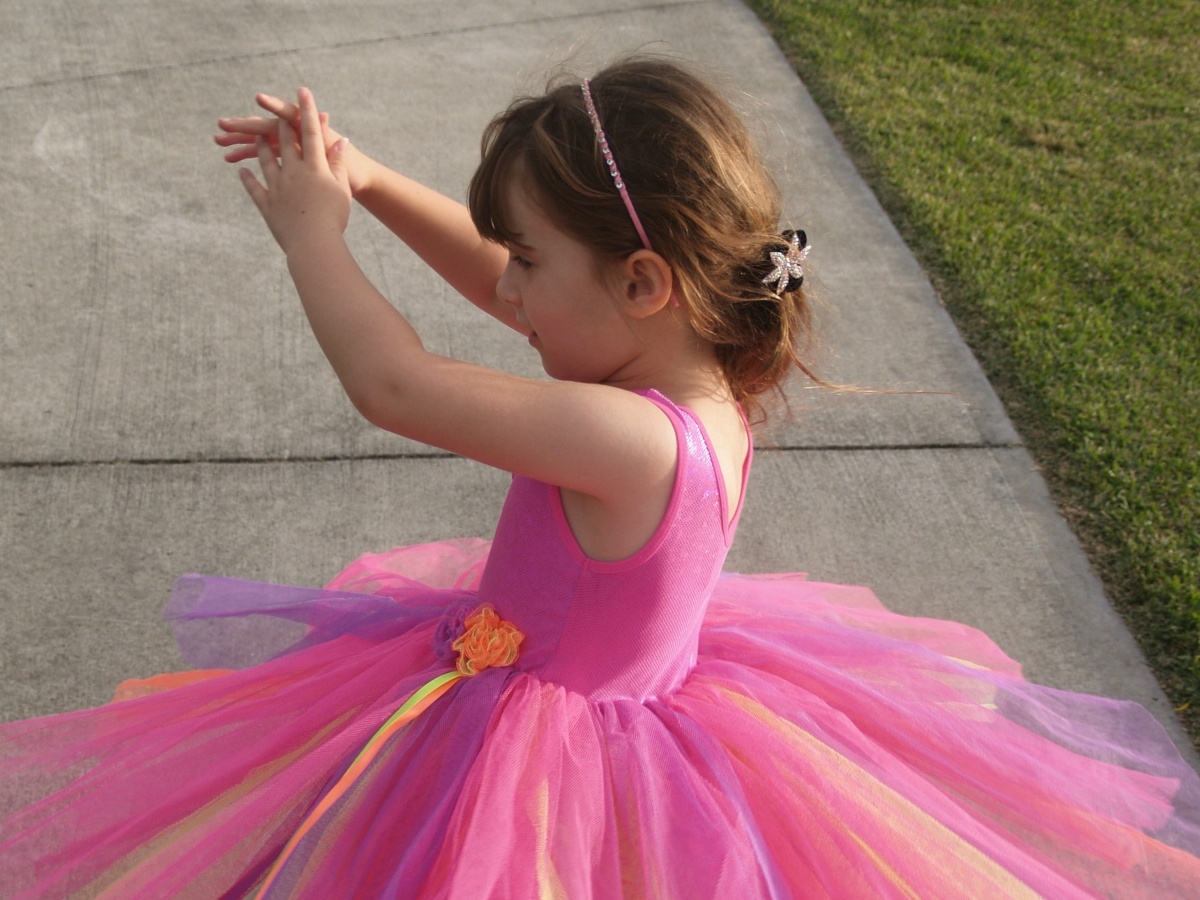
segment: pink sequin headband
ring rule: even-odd
[[[603,129],[594,103],[589,80],[584,78],[581,85],[584,101],[601,150],[615,185],[645,249],[652,250],[651,244],[638,216],[619,170]]]

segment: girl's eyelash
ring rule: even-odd
[[[510,254],[510,260],[523,269],[527,269],[532,267],[532,263],[527,259],[516,254]]]

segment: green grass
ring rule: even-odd
[[[988,373],[1119,608],[1192,736],[1200,744],[1200,292],[1200,3],[1169,0],[1112,2],[896,2],[856,0],[751,0],[934,280],[940,296]]]

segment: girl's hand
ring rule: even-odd
[[[239,169],[243,184],[280,246],[287,254],[313,240],[324,240],[331,236],[340,237],[348,223],[351,193],[344,162],[347,144],[343,137],[326,149],[321,121],[311,92],[302,87],[298,93],[299,119],[299,145],[295,128],[287,119],[277,119],[274,146],[265,134],[256,135],[255,146],[263,180],[261,184],[249,169]]]
[[[268,118],[259,116],[220,118],[217,123],[222,132],[214,136],[215,143],[223,147],[232,148],[223,156],[227,162],[235,163],[258,158],[257,138],[265,138],[273,154],[280,155],[278,121],[282,119],[290,123],[297,134],[300,128],[300,109],[298,105],[260,92],[255,99],[259,106],[272,115]],[[367,186],[370,160],[351,146],[345,156],[345,168],[353,196],[358,196]],[[328,126],[329,114],[322,111],[319,116],[326,154],[341,140],[349,140]]]

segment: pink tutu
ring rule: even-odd
[[[493,543],[458,540],[360,558],[323,590],[196,577],[181,579],[167,611],[190,663],[211,672],[188,683],[100,708],[0,726],[0,896],[235,897],[368,897],[1109,897],[1187,897],[1200,885],[1200,783],[1147,712],[1133,704],[1066,693],[1025,683],[1015,664],[982,634],[956,623],[901,617],[886,611],[866,589],[808,582],[801,576],[720,575],[733,529],[708,441],[695,418],[651,393],[675,425],[681,446],[675,490],[660,530],[636,556],[613,564],[588,560],[570,535],[556,488],[515,478]],[[465,616],[485,601],[523,634],[516,661],[463,678],[380,741],[366,765],[355,762],[376,733],[416,691],[454,668]]]

